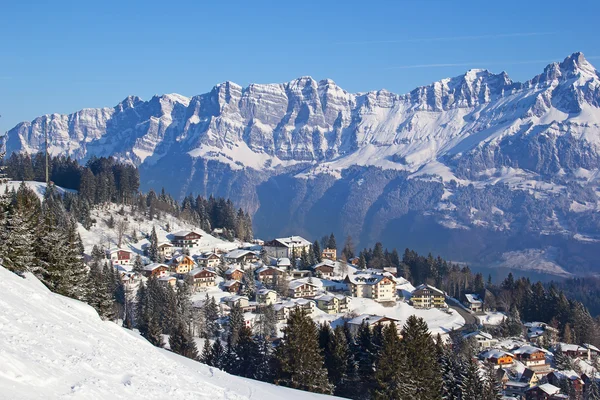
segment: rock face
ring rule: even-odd
[[[162,187],[179,196],[189,193],[227,195],[255,214],[256,231],[264,237],[296,231],[315,237],[332,230],[339,235],[351,234],[365,246],[382,239],[389,246],[406,246],[398,237],[397,221],[432,226],[450,241],[477,232],[503,237],[493,249],[483,244],[440,241],[439,245],[411,244],[420,250],[431,250],[466,261],[495,261],[493,254],[519,250],[517,244],[559,247],[554,241],[576,243],[569,247],[582,254],[596,246],[600,233],[598,210],[598,170],[600,166],[600,75],[581,53],[572,54],[561,63],[549,64],[541,74],[524,83],[512,82],[506,73],[494,74],[485,70],[471,70],[461,76],[442,80],[401,95],[380,91],[350,94],[330,80],[317,81],[305,76],[284,84],[253,84],[244,88],[229,81],[215,86],[211,92],[190,98],[172,94],[154,97],[147,102],[131,96],[113,108],[88,109],[69,115],[46,115],[18,125],[7,134],[6,151],[35,152],[44,148],[44,131],[48,131],[51,153],[70,155],[82,161],[92,156],[113,156],[139,165],[144,189]],[[571,270],[592,263],[584,257],[573,266],[563,266]],[[572,262],[571,256],[558,252],[561,263]]]

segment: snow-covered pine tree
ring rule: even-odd
[[[208,339],[217,337],[219,332],[220,326],[217,321],[219,318],[219,310],[214,297],[209,297],[207,293],[205,300],[202,310],[204,319],[203,317],[204,326],[202,330],[202,336]]]
[[[83,255],[83,246],[80,235],[77,230],[77,223],[70,217],[65,225],[66,243],[66,252],[65,256],[66,266],[66,281],[64,281],[64,291],[67,296],[80,300],[86,299],[87,293],[87,268],[84,262]]]
[[[231,372],[237,375],[253,379],[257,379],[260,375],[260,371],[257,370],[256,365],[260,358],[259,347],[252,337],[252,332],[250,328],[243,326],[239,332],[237,342],[234,346],[234,351],[236,355],[236,362],[234,370]]]
[[[232,345],[235,346],[239,337],[240,332],[244,326],[244,318],[242,309],[239,304],[240,303],[235,303],[230,311],[229,318],[229,336],[231,340]]]
[[[485,368],[485,372],[483,384],[483,391],[481,399],[484,400],[502,400],[502,386],[497,377],[496,371],[490,363],[486,363]]]
[[[282,342],[277,348],[275,354],[277,367],[275,383],[302,390],[320,393],[332,393],[332,387],[327,378],[327,372],[323,365],[323,357],[319,350],[316,324],[300,308],[292,312],[283,331],[284,335]]]
[[[597,373],[593,373],[590,378],[588,382],[585,386],[584,396],[584,400],[600,400],[600,386],[597,378],[595,378],[596,374]]]
[[[212,348],[211,344],[208,339],[204,341],[203,349],[199,358],[200,362],[205,364],[209,366],[215,366],[213,363],[213,357]]]
[[[134,259],[133,270],[133,272],[140,273],[144,272],[143,271],[143,264],[140,255],[136,255]]]
[[[90,271],[88,275],[88,291],[86,301],[89,304],[96,310],[102,319],[109,320],[113,318],[113,304],[114,304],[112,295],[109,291],[108,285],[104,275],[104,271],[99,261],[93,260],[90,266]]]
[[[371,396],[376,400],[391,399],[403,400],[418,399],[432,399],[435,397],[417,397],[417,389],[414,383],[409,376],[409,371],[407,370],[406,355],[403,351],[395,324],[389,324],[383,330],[383,338],[382,349],[376,363],[375,380],[375,386]],[[431,365],[424,365],[422,369],[431,368]]]
[[[276,329],[277,319],[275,310],[272,304],[258,306],[257,311],[258,317],[255,323],[256,332],[260,337],[264,338],[268,338],[276,335]]]
[[[169,338],[169,344],[172,351],[183,356],[194,360],[198,360],[198,353],[195,341],[190,333],[188,328],[184,322],[180,320],[173,329]]]
[[[153,262],[160,262],[159,258],[158,243],[158,239],[156,231],[154,226],[153,226],[150,237],[150,243],[148,252],[148,256],[151,260]]]
[[[254,268],[249,269],[245,270],[242,279],[243,289],[242,291],[243,295],[248,297],[251,301],[255,300],[256,294],[256,282],[254,276]]]
[[[32,250],[34,243],[33,227],[22,210],[14,204],[9,210],[5,226],[0,231],[0,262],[8,269],[20,275],[29,271],[34,263],[34,254]]]
[[[334,330],[329,345],[329,349],[328,351],[331,361],[326,363],[329,379],[334,386],[334,394],[343,397],[351,396],[351,391],[350,380],[348,374],[351,370],[351,364],[352,360],[348,343],[342,326],[338,325]]]
[[[220,340],[221,339],[216,339],[211,348],[211,352],[212,360],[213,364],[216,368],[223,369],[225,354],[225,350]]]
[[[477,364],[471,357],[467,357],[462,364],[462,368],[464,372],[464,377],[460,385],[462,395],[460,400],[482,400],[482,394],[484,391],[484,384],[481,378]]]

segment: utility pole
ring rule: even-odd
[[[49,182],[49,174],[48,155],[48,137],[46,123],[44,123],[44,127],[45,145],[45,173],[46,183],[48,186]]]

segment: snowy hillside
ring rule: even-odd
[[[233,376],[155,347],[133,332],[119,327],[111,322],[103,322],[92,308],[80,302],[51,293],[37,279],[30,275],[24,280],[0,267],[0,341],[3,345],[0,351],[0,397],[13,400],[52,399],[204,399],[208,400],[223,399],[231,400],[254,399],[274,400],[279,399],[315,399],[328,397],[288,389]]]

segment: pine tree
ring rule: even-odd
[[[244,319],[243,312],[239,304],[240,303],[235,303],[230,311],[229,320],[229,336],[231,340],[232,345],[235,346],[239,337],[240,332],[244,326]]]
[[[594,372],[589,379],[588,384],[587,383],[585,387],[584,398],[586,400],[600,400],[600,390],[598,381]]]
[[[103,269],[99,262],[94,260],[91,265],[88,277],[89,281],[89,288],[86,300],[98,313],[102,319],[112,319],[113,315],[113,300],[105,279]]]
[[[234,346],[234,351],[237,357],[237,361],[233,373],[237,375],[253,379],[257,379],[259,372],[256,368],[256,363],[260,357],[258,344],[252,339],[252,332],[249,328],[244,326],[240,329],[237,342]]]
[[[414,383],[416,388],[415,399],[434,399],[438,398],[441,391],[441,380],[440,371],[436,368],[422,368],[423,365],[433,366],[437,364],[436,353],[436,346],[429,332],[428,326],[422,318],[411,315],[407,320],[402,330],[402,341],[404,352],[406,357],[409,380]]]
[[[318,263],[322,262],[322,254],[320,245],[318,240],[315,240],[312,246],[312,250],[315,258],[317,262]]]
[[[256,311],[258,317],[255,322],[255,326],[256,332],[260,337],[266,338],[276,335],[276,325],[277,321],[274,307],[271,303],[267,305],[263,305],[258,307]]]
[[[172,351],[183,356],[194,360],[198,360],[198,353],[197,349],[196,344],[188,329],[183,321],[179,321],[176,325],[169,338],[169,344]]]
[[[248,269],[244,271],[242,279],[243,291],[242,290],[243,295],[248,297],[252,301],[256,298],[256,282],[254,276],[254,269]]]
[[[338,325],[334,330],[329,345],[328,353],[331,361],[326,363],[329,379],[334,386],[334,394],[339,396],[346,397],[351,396],[350,376],[352,372],[352,359],[349,346],[342,326]]]
[[[327,247],[327,248],[332,249],[337,249],[337,246],[335,237],[333,233],[331,233],[328,240]]]
[[[0,231],[0,259],[4,267],[20,275],[31,270],[34,262],[34,257],[31,250],[34,246],[34,242],[33,227],[22,210],[15,206],[9,208],[8,216],[5,226]]]
[[[502,399],[502,386],[500,382],[497,377],[496,371],[491,364],[486,364],[485,369],[485,373],[483,385],[483,393],[481,399],[484,400],[498,400]]]
[[[359,258],[358,268],[361,270],[365,270],[367,267],[366,259],[365,258],[364,254],[361,253],[360,257]]]
[[[408,376],[406,361],[406,355],[402,350],[402,346],[397,333],[397,327],[393,324],[389,324],[383,330],[383,337],[382,350],[376,364],[375,381],[375,386],[373,392],[373,399],[380,400],[405,400],[425,397],[417,397],[417,391],[415,387]],[[431,366],[425,366],[425,369]]]
[[[461,400],[481,400],[483,391],[484,393],[484,385],[480,376],[476,362],[472,358],[468,357],[463,363],[464,377],[460,385],[462,395]]]
[[[217,321],[219,317],[219,310],[214,297],[209,297],[207,293],[205,300],[202,310],[204,319],[203,317],[204,326],[202,330],[202,336],[209,339],[217,336],[219,332],[219,325]]]
[[[156,231],[154,226],[153,226],[150,237],[150,243],[148,252],[148,256],[152,261],[153,262],[159,262],[158,240]]]
[[[212,347],[209,341],[210,340],[205,340],[201,354],[199,358],[199,361],[209,366],[215,366],[213,360],[213,356]]]
[[[218,338],[213,344],[211,350],[212,363],[214,367],[221,369],[223,369],[225,354],[225,350],[222,345],[221,341]]]
[[[327,373],[323,366],[323,358],[319,350],[316,324],[302,310],[298,309],[292,312],[283,331],[284,335],[282,342],[277,348],[275,354],[277,367],[275,383],[297,389],[320,393],[332,393],[332,388],[327,379]]]
[[[138,255],[136,255],[134,261],[133,268],[132,271],[140,274],[143,272],[143,265],[141,257]]]

